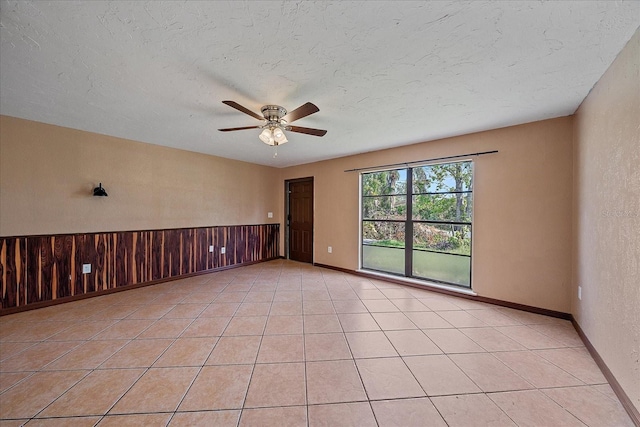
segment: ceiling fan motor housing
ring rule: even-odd
[[[287,113],[286,109],[280,106],[276,105],[266,105],[261,108],[262,114],[267,121],[272,121],[279,122]]]

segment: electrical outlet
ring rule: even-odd
[[[214,246],[212,245],[209,246],[209,251],[210,253],[214,252]]]
[[[226,252],[226,251],[225,247],[221,247],[220,252],[221,254],[225,254]]]
[[[581,300],[582,298],[582,290],[581,286],[578,286],[578,299]]]
[[[268,212],[268,218],[273,218],[273,212]]]
[[[332,253],[332,247],[330,246],[328,246],[328,253]]]
[[[83,274],[87,274],[91,273],[91,264],[83,264],[82,268],[82,272]]]

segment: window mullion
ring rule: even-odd
[[[413,216],[412,212],[413,198],[413,175],[412,168],[407,168],[406,187],[406,209],[405,232],[405,277],[412,277],[413,273]]]

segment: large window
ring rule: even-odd
[[[362,268],[411,277],[428,279],[467,287],[471,287],[471,245],[472,231],[473,181],[472,161],[460,162],[415,167],[362,174]]]

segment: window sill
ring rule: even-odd
[[[396,282],[405,283],[415,286],[423,287],[426,289],[439,289],[466,295],[477,296],[477,293],[472,290],[459,287],[458,286],[432,282],[427,280],[421,280],[377,272],[369,270],[358,269],[357,272],[376,277],[379,277],[383,279],[389,279]]]

